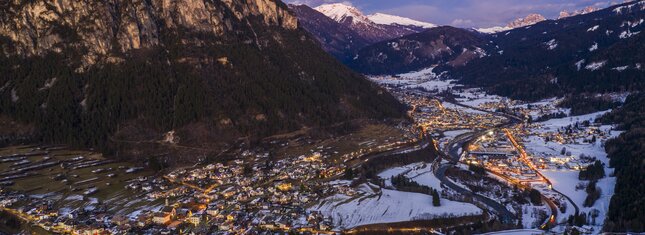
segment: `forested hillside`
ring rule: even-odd
[[[446,26],[432,28],[420,33],[413,34],[399,38],[373,44],[366,47],[360,50],[353,59],[347,62],[348,66],[359,72],[367,74],[394,74],[417,70],[435,65],[443,64],[449,67],[460,67],[477,58],[485,56],[485,52],[481,47],[486,46],[486,38],[478,33],[463,29]]]
[[[619,128],[626,131],[617,138],[609,141],[604,145],[610,159],[610,166],[615,168],[615,174],[617,178],[617,182],[615,188],[615,193],[611,200],[608,215],[608,220],[605,224],[605,230],[609,232],[645,232],[645,208],[642,207],[645,203],[645,162],[644,158],[645,154],[645,94],[641,93],[629,97],[623,107],[612,112],[604,116],[601,121],[605,123],[620,123]]]
[[[490,40],[495,44],[486,48],[489,55],[472,61],[465,66],[454,69],[447,67],[455,77],[467,84],[486,87],[491,91],[501,95],[528,100],[535,100],[553,96],[560,96],[573,93],[594,92],[621,92],[645,89],[645,81],[643,77],[645,70],[645,36],[641,32],[645,27],[645,1],[636,1],[612,7],[592,13],[556,20],[548,20],[529,26],[491,35]]]
[[[264,6],[265,1],[201,2],[197,1],[179,2],[172,7],[162,7],[160,1],[122,2],[116,5],[91,1],[66,2],[31,1],[27,2],[14,1],[10,4],[1,23],[0,90],[0,112],[22,123],[35,125],[39,131],[35,139],[50,143],[63,143],[110,149],[121,143],[155,143],[163,141],[164,133],[175,129],[180,144],[209,148],[244,137],[259,137],[296,130],[301,128],[328,125],[356,118],[401,118],[403,108],[391,95],[345,67],[321,50],[315,42],[295,26],[295,18],[288,13],[285,5],[278,1],[273,8]],[[141,155],[145,154],[133,144],[121,150],[121,154]],[[30,14],[40,14],[40,20],[27,24],[19,19]],[[131,18],[130,12],[138,12],[146,17]],[[167,154],[167,150],[161,148],[153,154]],[[215,22],[205,25],[200,16]],[[189,8],[198,12],[182,16]],[[140,25],[137,31],[130,25]]]

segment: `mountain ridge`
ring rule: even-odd
[[[109,2],[60,0],[54,3],[36,0],[27,2],[12,1],[0,23],[1,56],[0,71],[7,76],[2,77],[0,112],[18,122],[35,126],[39,133],[32,139],[49,143],[61,143],[97,148],[115,153],[124,158],[140,158],[144,156],[161,156],[170,161],[196,161],[195,156],[206,156],[223,151],[240,139],[255,139],[274,134],[342,122],[353,119],[382,119],[403,117],[403,106],[388,93],[345,67],[319,48],[315,40],[299,28],[296,18],[283,2],[270,0],[190,1],[175,2],[166,0],[126,1],[117,0]],[[163,135],[174,130],[180,141],[173,144],[163,143]]]
[[[644,28],[641,20],[645,19],[645,1],[637,1],[614,6],[590,13],[561,19],[541,22],[531,26],[489,35],[495,46],[487,48],[489,56],[471,61],[468,65],[457,69],[451,69],[456,77],[471,85],[487,87],[495,93],[515,98],[532,100],[571,93],[598,92],[624,92],[643,89],[641,64],[645,62],[639,54],[643,49],[642,43],[644,38],[640,33]],[[603,79],[609,77],[613,79]]]
[[[351,68],[362,73],[374,75],[385,74],[395,74],[424,68],[435,65],[442,64],[458,67],[464,65],[473,59],[485,55],[481,47],[485,46],[486,42],[481,34],[464,29],[456,28],[448,26],[442,26],[429,29],[423,32],[373,44],[361,49],[353,59],[347,63]]]
[[[416,26],[392,24],[379,24],[370,20],[368,16],[364,14],[358,9],[349,5],[341,3],[335,3],[333,4],[324,4],[313,8],[342,25],[344,25],[354,31],[370,43],[374,43],[400,37],[414,33],[421,32],[423,28]]]

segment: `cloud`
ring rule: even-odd
[[[469,19],[456,19],[451,22],[452,27],[453,26],[460,26],[458,27],[467,26],[471,26],[473,25],[473,21]]]

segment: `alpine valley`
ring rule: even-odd
[[[637,234],[645,232],[645,30],[645,0],[617,2],[577,0],[565,1],[447,1],[211,0],[0,0],[0,234],[610,234]]]

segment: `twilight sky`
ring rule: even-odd
[[[443,25],[451,25],[459,27],[481,27],[504,26],[510,21],[519,17],[523,17],[531,13],[539,13],[548,18],[556,18],[561,10],[574,10],[583,8],[587,6],[606,7],[615,2],[622,2],[622,0],[284,0],[288,3],[304,4],[314,7],[326,3],[332,3],[341,2],[351,4],[367,14],[378,12],[391,14]]]

